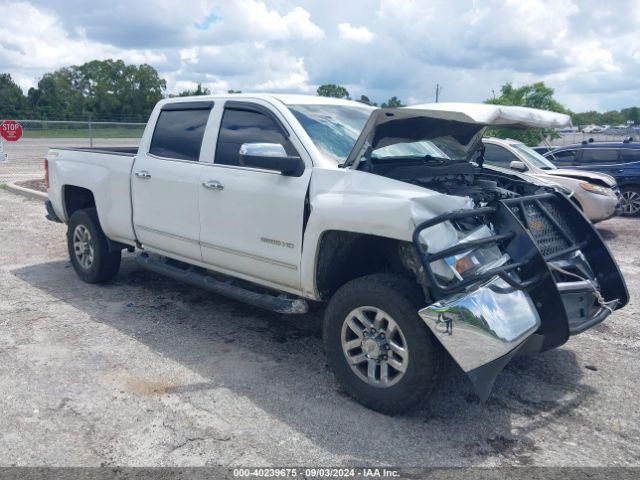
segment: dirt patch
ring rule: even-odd
[[[125,377],[122,383],[124,391],[140,396],[159,395],[170,393],[176,389],[179,385],[169,379],[155,378]]]
[[[44,179],[37,179],[35,180],[30,180],[15,182],[15,184],[21,187],[30,189],[45,193],[47,192]]]

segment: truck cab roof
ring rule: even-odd
[[[242,93],[238,94],[235,93],[231,94],[209,95],[167,98],[161,101],[160,105],[175,103],[195,101],[250,100],[256,99],[270,101],[276,101],[288,105],[305,105],[322,104],[352,106],[374,110],[375,107],[359,102],[351,100],[312,95],[296,94],[260,93]]]

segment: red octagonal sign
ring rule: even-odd
[[[13,120],[4,120],[0,126],[0,136],[6,140],[10,142],[17,141],[22,137],[23,133],[23,129],[20,123]]]

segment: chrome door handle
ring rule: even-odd
[[[220,182],[211,180],[202,183],[203,186],[208,189],[220,191],[224,189],[224,187]]]
[[[144,171],[138,171],[134,173],[136,177],[143,179],[149,179],[151,178],[151,174],[149,172],[142,170]]]

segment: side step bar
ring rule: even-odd
[[[154,272],[227,297],[268,310],[284,314],[303,314],[308,312],[308,304],[306,300],[297,298],[293,299],[256,292],[247,289],[234,284],[233,280],[221,281],[193,266],[183,269],[168,263],[164,257],[152,256],[145,252],[138,255],[135,259],[139,265]]]

